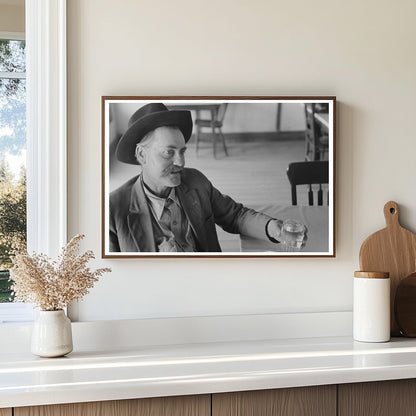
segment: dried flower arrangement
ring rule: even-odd
[[[10,271],[10,278],[13,282],[12,289],[16,295],[13,301],[33,303],[43,310],[59,310],[69,305],[72,301],[80,299],[88,293],[90,289],[103,273],[112,271],[108,268],[103,268],[92,271],[87,267],[87,262],[94,257],[93,251],[88,251],[83,254],[78,254],[80,241],[85,235],[76,235],[63,249],[57,261],[53,261],[47,255],[34,253],[30,256],[26,251],[17,253],[12,260],[13,266]]]

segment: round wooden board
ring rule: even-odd
[[[401,333],[408,337],[416,337],[416,273],[413,273],[401,280],[396,290],[394,309],[396,321]]]

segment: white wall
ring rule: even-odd
[[[374,0],[342,2],[330,0],[259,1],[235,0],[180,0],[169,2],[70,0],[68,4],[69,148],[69,236],[79,232],[86,233],[85,248],[93,249],[98,256],[94,266],[110,266],[114,271],[102,279],[78,307],[78,319],[86,320],[179,316],[351,310],[351,279],[358,266],[359,247],[365,237],[384,226],[383,204],[391,199],[400,203],[402,224],[416,231],[415,180],[416,176],[414,118],[416,103],[415,2],[411,0],[397,2]],[[100,99],[104,95],[337,95],[336,215],[337,257],[333,259],[151,259],[100,260],[101,232],[100,228],[101,142]]]
[[[0,4],[0,32],[25,32],[25,17],[24,6],[21,1],[15,1],[16,5],[12,4],[12,2],[8,2],[11,4]]]

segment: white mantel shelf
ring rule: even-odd
[[[12,353],[0,354],[0,408],[46,404],[197,394],[318,385],[412,378],[416,377],[416,339],[394,338],[389,343],[371,344],[355,342],[349,337],[324,337],[318,338],[255,341],[221,342],[180,345],[150,346],[112,350],[76,351],[63,358],[43,359],[35,357],[28,353]]]

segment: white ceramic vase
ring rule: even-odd
[[[40,311],[38,318],[34,323],[31,342],[31,351],[32,353],[41,357],[58,357],[63,356],[69,353],[73,350],[72,335],[71,322],[62,309],[57,311]]]

